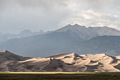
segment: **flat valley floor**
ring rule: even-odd
[[[97,72],[1,72],[0,75],[0,80],[120,80],[120,73],[118,72],[107,72],[109,73],[105,72],[101,72],[103,73]]]

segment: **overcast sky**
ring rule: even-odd
[[[2,32],[7,33],[5,32],[15,33],[21,31],[25,29],[29,29],[33,31],[46,30],[44,31],[50,30],[54,30],[64,26],[64,25],[69,24],[79,24],[89,26],[108,26],[120,29],[120,0],[0,0],[0,32]]]

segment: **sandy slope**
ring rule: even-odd
[[[76,72],[89,72],[87,71],[92,72],[119,72],[120,70],[120,57],[118,56],[111,56],[107,55],[104,53],[95,54],[79,55],[75,53],[62,53],[64,54],[55,55],[45,58],[31,58],[23,60],[19,60],[11,59],[10,61],[10,58],[7,60],[5,56],[5,61],[0,61],[0,71],[16,71],[14,72],[18,71],[31,72],[31,71],[35,72],[44,71],[56,71],[63,72],[61,71]],[[12,56],[8,56],[10,57]]]

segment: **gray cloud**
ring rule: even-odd
[[[56,29],[63,26],[64,25],[70,23],[70,24],[75,23],[77,23],[85,25],[95,25],[93,26],[100,25],[109,26],[117,28],[119,28],[120,24],[120,15],[119,17],[120,11],[120,0],[0,0],[0,31],[7,32],[16,32],[20,31],[24,29],[30,29],[34,31],[41,30],[39,29],[47,30],[51,30]]]

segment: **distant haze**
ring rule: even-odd
[[[16,33],[25,29],[29,29],[33,31],[45,30],[45,31],[58,29],[58,28],[62,27],[67,24],[79,24],[87,26],[107,26],[115,28],[120,29],[120,0],[0,0],[0,32],[7,33]]]

